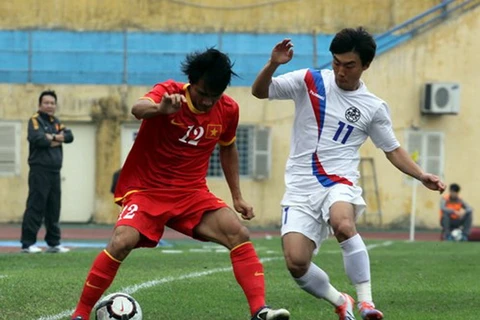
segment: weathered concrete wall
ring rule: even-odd
[[[480,208],[480,199],[476,197],[476,177],[480,172],[475,160],[480,157],[480,150],[474,146],[480,138],[480,129],[477,124],[480,114],[475,94],[480,86],[480,67],[476,60],[480,51],[478,36],[480,29],[480,7],[458,18],[451,20],[378,58],[366,73],[364,78],[370,90],[389,102],[397,136],[404,144],[404,131],[413,125],[426,130],[445,131],[445,179],[447,183],[456,182],[462,184],[464,197],[475,208]],[[52,85],[48,86],[0,84],[0,119],[22,120],[22,160],[21,176],[0,178],[0,221],[21,221],[27,193],[27,157],[26,128],[27,120],[36,109],[38,95],[43,89],[54,88],[59,96],[59,117],[64,121],[83,121],[96,123],[98,128],[96,169],[97,191],[95,219],[99,222],[113,222],[117,208],[113,205],[108,192],[112,174],[120,164],[120,122],[133,120],[124,109],[147,91],[149,87],[91,86]],[[81,29],[119,28],[122,21],[136,21],[143,28],[161,28],[171,22],[180,30],[193,30],[202,23],[204,29],[215,28],[214,12],[217,18],[226,19],[215,9],[200,9],[203,18],[193,19],[182,29],[179,22],[185,16],[192,16],[192,12],[183,10],[181,14],[165,14],[165,20],[160,18],[165,9],[181,5],[173,1],[118,1],[132,12],[133,2],[138,9],[128,20],[127,9],[120,5],[110,8],[109,2],[93,1],[32,1],[15,1],[15,10],[24,14],[11,15],[14,6],[3,1],[0,5],[1,27],[65,27]],[[245,200],[253,202],[258,216],[252,224],[274,224],[279,222],[279,202],[283,193],[283,170],[288,153],[293,112],[292,103],[259,101],[251,96],[249,88],[229,88],[227,92],[239,101],[241,108],[241,122],[247,124],[257,123],[272,126],[273,142],[272,179],[260,182],[248,180],[241,180]],[[410,212],[411,198],[411,187],[404,182],[404,177],[388,163],[383,154],[368,143],[361,151],[363,156],[375,157],[385,224],[403,219]],[[354,25],[361,21],[378,21],[379,25],[388,25],[404,20],[436,1],[345,1],[352,5],[337,6],[336,13],[323,32],[333,32],[339,28],[333,22],[352,12],[353,8],[363,14],[352,16],[348,23]],[[458,116],[424,117],[418,112],[422,84],[429,81],[456,81],[462,84],[461,111]],[[317,17],[305,18],[313,8],[322,7],[318,12],[333,10],[334,1],[322,1],[322,6],[315,1],[285,1],[274,6],[278,15],[284,10],[285,21],[280,15],[261,31],[278,31],[290,24],[294,26],[292,32],[306,30],[316,25]],[[419,224],[432,227],[438,226],[438,195],[419,186],[417,208]],[[229,202],[230,196],[223,180],[211,179],[209,183],[213,191]],[[248,25],[243,26],[232,17],[231,30],[248,31]],[[238,11],[225,10],[225,14],[239,14],[247,9]],[[390,9],[379,10],[383,3],[390,3]],[[201,4],[214,5],[215,1],[197,1]],[[74,9],[78,11],[77,16],[69,13]],[[239,1],[238,5],[255,2]],[[265,7],[251,10],[267,11]],[[325,14],[317,21],[324,21]],[[206,20],[207,13],[213,14]],[[378,6],[374,10],[372,2]]]
[[[365,79],[370,89],[389,102],[397,136],[404,143],[404,130],[414,126],[424,130],[441,131],[445,132],[445,180],[448,184],[455,182],[461,184],[463,197],[475,208],[480,208],[480,200],[476,195],[478,188],[476,178],[480,172],[475,160],[480,156],[479,150],[475,147],[480,137],[478,122],[480,115],[476,96],[480,83],[480,66],[477,62],[480,45],[478,34],[480,30],[480,8],[457,19],[452,20],[380,57],[365,74]],[[405,183],[401,174],[393,168],[380,151],[373,151],[372,143],[361,152],[366,156],[374,156],[377,165],[381,197],[386,221],[400,220],[411,211],[411,186]],[[436,117],[420,116],[419,109],[422,84],[433,81],[456,82],[461,83],[461,105],[460,114],[456,116],[442,116]],[[439,195],[419,185],[417,196],[417,219],[419,224],[430,226],[438,226],[438,217]]]
[[[7,29],[39,28],[46,29],[101,30],[124,30],[204,31],[249,32],[276,32],[300,33],[316,31],[322,33],[333,33],[346,26],[365,25],[373,32],[380,32],[404,21],[441,2],[440,0],[345,0],[341,1],[331,0],[322,1],[314,0],[239,0],[234,2],[214,0],[197,0],[177,1],[155,0],[119,0],[115,1],[87,0],[66,1],[62,0],[18,0],[16,1],[1,1],[0,6],[0,28]]]

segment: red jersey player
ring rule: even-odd
[[[189,83],[185,84],[169,80],[155,85],[153,89],[135,103],[131,111],[135,117],[143,120],[138,135],[122,169],[115,192],[115,201],[124,207],[114,228],[114,233],[107,246],[96,258],[87,276],[79,302],[71,320],[87,320],[95,304],[112,282],[121,263],[135,247],[155,247],[163,234],[165,225],[196,239],[222,244],[229,249],[234,274],[248,301],[253,320],[289,320],[289,312],[284,309],[272,309],[266,305],[263,267],[249,238],[249,233],[236,214],[227,204],[209,191],[206,182],[209,159],[217,143],[220,145],[220,157],[222,166],[232,197],[235,210],[240,213],[243,219],[251,220],[254,216],[253,207],[243,199],[239,185],[238,153],[235,142],[235,137],[239,116],[238,104],[230,97],[223,94],[233,75],[232,65],[227,55],[215,49],[209,49],[203,52],[190,53],[182,65],[182,70],[188,77]]]

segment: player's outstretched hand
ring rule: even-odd
[[[246,202],[245,200],[241,199],[237,199],[235,200],[234,201],[234,207],[237,212],[239,212],[244,220],[250,220],[255,217],[253,210],[253,206]]]
[[[271,56],[271,61],[276,64],[283,64],[287,63],[292,59],[293,55],[293,44],[290,39],[284,39],[284,40],[276,44],[272,51]]]
[[[440,192],[441,194],[446,188],[446,186],[444,182],[437,176],[432,174],[426,173],[420,177],[420,181],[422,182],[424,186],[432,190],[435,190]]]
[[[184,95],[178,94],[172,94],[164,93],[164,94],[160,103],[160,109],[162,114],[171,114],[179,111],[183,103],[186,103],[186,99]]]

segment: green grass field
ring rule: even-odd
[[[435,319],[476,319],[480,304],[480,243],[474,243],[379,241],[367,241],[370,251],[374,296],[377,305],[389,320],[402,319],[422,320]],[[173,243],[173,248],[136,249],[123,264],[114,282],[107,292],[123,291],[132,294],[142,306],[145,320],[208,320],[249,320],[249,315],[246,300],[231,271],[228,252],[222,248],[208,243],[182,240]],[[18,253],[0,254],[0,320],[45,320],[66,319],[75,306],[81,290],[86,273],[99,250],[77,250],[67,254],[46,254],[30,255]],[[298,288],[285,269],[281,254],[280,239],[254,239],[259,255],[263,259],[266,273],[268,303],[275,307],[284,307],[290,310],[293,320],[319,320],[338,319],[329,303],[315,299]],[[342,257],[336,242],[328,240],[314,260],[329,273],[332,283],[340,290],[355,296],[343,269]]]

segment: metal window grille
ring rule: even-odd
[[[430,132],[409,130],[407,133],[407,152],[414,157],[417,162],[425,171],[436,175],[442,177],[444,168],[444,134],[441,132]]]
[[[18,122],[0,122],[0,176],[11,176],[20,174],[20,152],[21,124]]]
[[[245,177],[251,177],[253,173],[254,149],[255,144],[254,140],[255,134],[255,126],[251,125],[240,125],[237,129],[236,140],[237,147],[239,154],[239,172],[240,176]],[[221,165],[219,154],[219,149],[218,144],[210,159],[209,168],[207,176],[210,177],[223,177],[223,171]]]

